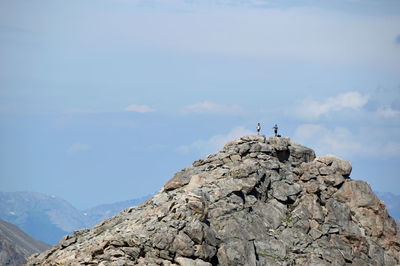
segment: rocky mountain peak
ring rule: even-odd
[[[31,257],[28,265],[180,265],[184,266],[201,265],[394,265],[400,263],[400,234],[395,222],[388,214],[383,203],[379,201],[366,182],[350,179],[351,163],[330,155],[316,158],[314,151],[285,138],[257,136],[246,136],[226,144],[220,152],[210,155],[175,174],[152,199],[136,207],[129,208],[90,229],[80,230],[66,237],[49,251]]]

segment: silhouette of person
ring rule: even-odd
[[[278,137],[278,127],[276,123],[274,127],[273,126],[275,137]]]
[[[256,128],[257,132],[257,134],[258,136],[261,128],[260,123],[258,123]]]

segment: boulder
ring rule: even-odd
[[[338,157],[331,155],[328,155],[316,158],[316,161],[320,162],[326,165],[327,166],[331,166],[331,167],[333,171],[332,173],[338,173],[343,175],[344,176],[349,176],[352,170],[352,166],[350,162],[343,160]],[[326,167],[322,167],[320,168],[325,168],[326,170]]]
[[[333,195],[334,198],[342,202],[346,203],[352,208],[365,207],[377,209],[379,205],[379,200],[373,192],[370,187],[366,182],[358,180],[350,180],[349,182],[345,182],[341,188]]]

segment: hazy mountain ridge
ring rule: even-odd
[[[351,163],[331,155],[316,158],[313,150],[293,142],[287,138],[266,138],[262,136],[247,136],[229,143],[219,152],[198,161],[176,173],[153,198],[140,205],[125,210],[90,229],[80,230],[66,237],[49,251],[31,257],[27,265],[100,265],[104,266],[121,265],[179,265],[183,266],[242,265],[260,266],[265,265],[396,265],[400,263],[400,232],[394,220],[389,216],[385,206],[376,196],[366,182],[349,178],[352,168]]]
[[[105,219],[115,215],[122,210],[130,207],[138,205],[142,203],[151,198],[151,195],[147,195],[139,198],[107,204],[103,204],[87,209],[82,212],[86,219],[86,224],[89,228],[93,226]]]
[[[0,218],[16,225],[33,237],[50,244],[57,243],[62,236],[77,229],[85,226],[85,222],[80,211],[75,208],[65,200],[57,197],[34,192],[0,192]]]
[[[46,244],[31,237],[21,230],[16,226],[0,219],[0,265],[20,265],[26,263],[27,258],[34,253],[41,252],[51,247]]]
[[[51,196],[40,193],[32,192],[0,192],[0,218],[11,223],[16,225],[33,237],[49,244],[55,244],[65,235],[71,233],[76,230],[92,226],[124,209],[138,204],[151,197],[147,196],[137,199],[96,206],[83,211],[77,209],[65,200],[55,196]]]

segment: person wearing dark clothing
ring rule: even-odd
[[[278,137],[278,127],[276,123],[274,127],[273,126],[275,137]]]

